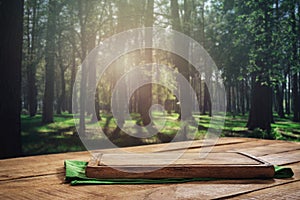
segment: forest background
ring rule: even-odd
[[[84,107],[79,100],[75,105],[72,101],[73,88],[77,73],[86,56],[106,39],[116,34],[130,29],[144,27],[158,27],[176,30],[185,34],[201,44],[215,62],[219,70],[199,72],[186,61],[171,53],[155,50],[143,50],[132,53],[111,64],[98,84],[95,99],[96,113],[86,110],[91,115],[83,120],[89,123],[99,123],[105,133],[115,144],[122,146],[148,144],[169,141],[174,137],[180,126],[180,101],[165,87],[153,84],[140,88],[132,95],[130,103],[130,112],[135,123],[144,126],[151,122],[147,111],[154,102],[163,105],[167,111],[168,121],[164,129],[155,136],[144,139],[128,136],[118,128],[111,112],[111,95],[116,82],[125,72],[146,62],[154,60],[169,66],[185,77],[196,92],[200,111],[194,117],[199,118],[197,139],[203,139],[212,116],[212,102],[207,86],[208,82],[213,84],[214,88],[221,87],[218,81],[223,80],[226,93],[227,115],[222,136],[254,137],[271,139],[300,140],[300,24],[299,0],[249,0],[245,1],[225,0],[83,0],[25,0],[21,5],[14,8],[19,14],[13,18],[20,25],[16,32],[22,36],[22,41],[14,40],[13,46],[21,47],[19,78],[10,84],[19,91],[20,106],[11,106],[9,112],[5,112],[5,106],[1,106],[1,114],[8,119],[10,115],[19,116],[21,126],[16,128],[18,133],[0,136],[12,142],[15,150],[11,153],[4,153],[3,157],[84,150],[74,125],[73,114]],[[5,124],[10,127],[16,123],[17,119]],[[176,84],[164,77],[167,84]],[[91,133],[88,125],[82,129]],[[14,73],[14,68],[6,69]]]

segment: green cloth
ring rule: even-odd
[[[278,166],[274,166],[275,170],[275,173],[274,178],[280,179],[281,178],[289,178],[293,177],[294,174],[291,168]]]
[[[66,160],[65,163],[65,167],[66,175],[65,180],[73,185],[99,184],[151,184],[174,183],[181,183],[195,181],[202,181],[217,180],[219,179],[209,178],[173,178],[151,179],[100,179],[90,178],[86,177],[85,173],[85,169],[88,163],[83,161]],[[293,176],[294,175],[291,169],[292,168],[287,168],[276,166],[275,167],[275,174],[274,178],[289,178]]]

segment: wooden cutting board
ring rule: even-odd
[[[177,156],[173,153],[160,153],[159,156],[153,156],[137,154],[104,154],[98,155],[97,159],[89,162],[86,168],[86,176],[92,178],[161,178],[220,178],[237,179],[260,178],[258,179],[273,178],[275,171],[274,166],[262,160],[248,154],[237,152],[229,152],[227,153],[209,153],[207,157],[203,158],[199,157],[200,153],[184,153],[179,159],[175,160],[173,159]],[[173,164],[166,165],[171,162]]]

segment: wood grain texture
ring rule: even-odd
[[[250,155],[234,152],[220,153],[209,153],[206,157],[202,158],[199,153],[185,153],[180,156],[173,152],[164,153],[146,154],[100,154],[99,160],[90,162],[89,163],[86,169],[86,175],[91,178],[220,178],[235,179],[266,178],[272,178],[274,175],[274,166]]]
[[[284,184],[276,186],[251,192],[242,195],[238,195],[230,199],[249,199],[253,200],[258,199],[256,200],[263,199],[270,199],[274,200],[285,199],[296,200],[300,199],[300,180],[291,183],[285,184]]]
[[[181,184],[125,185],[96,185],[78,186],[74,187],[64,183],[64,176],[63,161],[66,159],[83,160],[88,161],[91,155],[87,152],[81,152],[28,157],[0,160],[0,199],[102,199],[165,199],[209,199],[224,198],[249,199],[253,198],[262,199],[299,199],[300,162],[299,159],[300,152],[298,148],[299,143],[269,140],[261,140],[245,138],[220,138],[218,144],[214,147],[213,152],[242,151],[256,156],[274,164],[291,167],[295,173],[294,177],[289,179],[251,180],[234,180],[212,181],[193,182]],[[125,148],[132,152],[154,152],[161,148],[160,145],[153,145]],[[202,141],[198,141],[187,151],[192,152],[198,152]],[[108,152],[113,153],[113,151],[107,150],[102,152]]]

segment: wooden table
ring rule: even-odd
[[[193,182],[177,184],[127,185],[96,185],[74,186],[64,183],[64,171],[63,164],[65,159],[84,160],[88,160],[90,156],[88,152],[81,152],[57,154],[37,156],[0,160],[0,199],[110,199],[184,199],[254,199],[300,199],[300,143],[280,141],[243,138],[220,138],[217,145],[213,149],[214,152],[223,152],[235,150],[248,153],[276,165],[291,167],[295,174],[293,178],[285,179],[255,180],[231,180],[211,181]],[[165,144],[142,146],[126,148],[126,149],[134,152],[153,151]],[[201,141],[195,141],[188,151],[195,152],[199,151]]]

